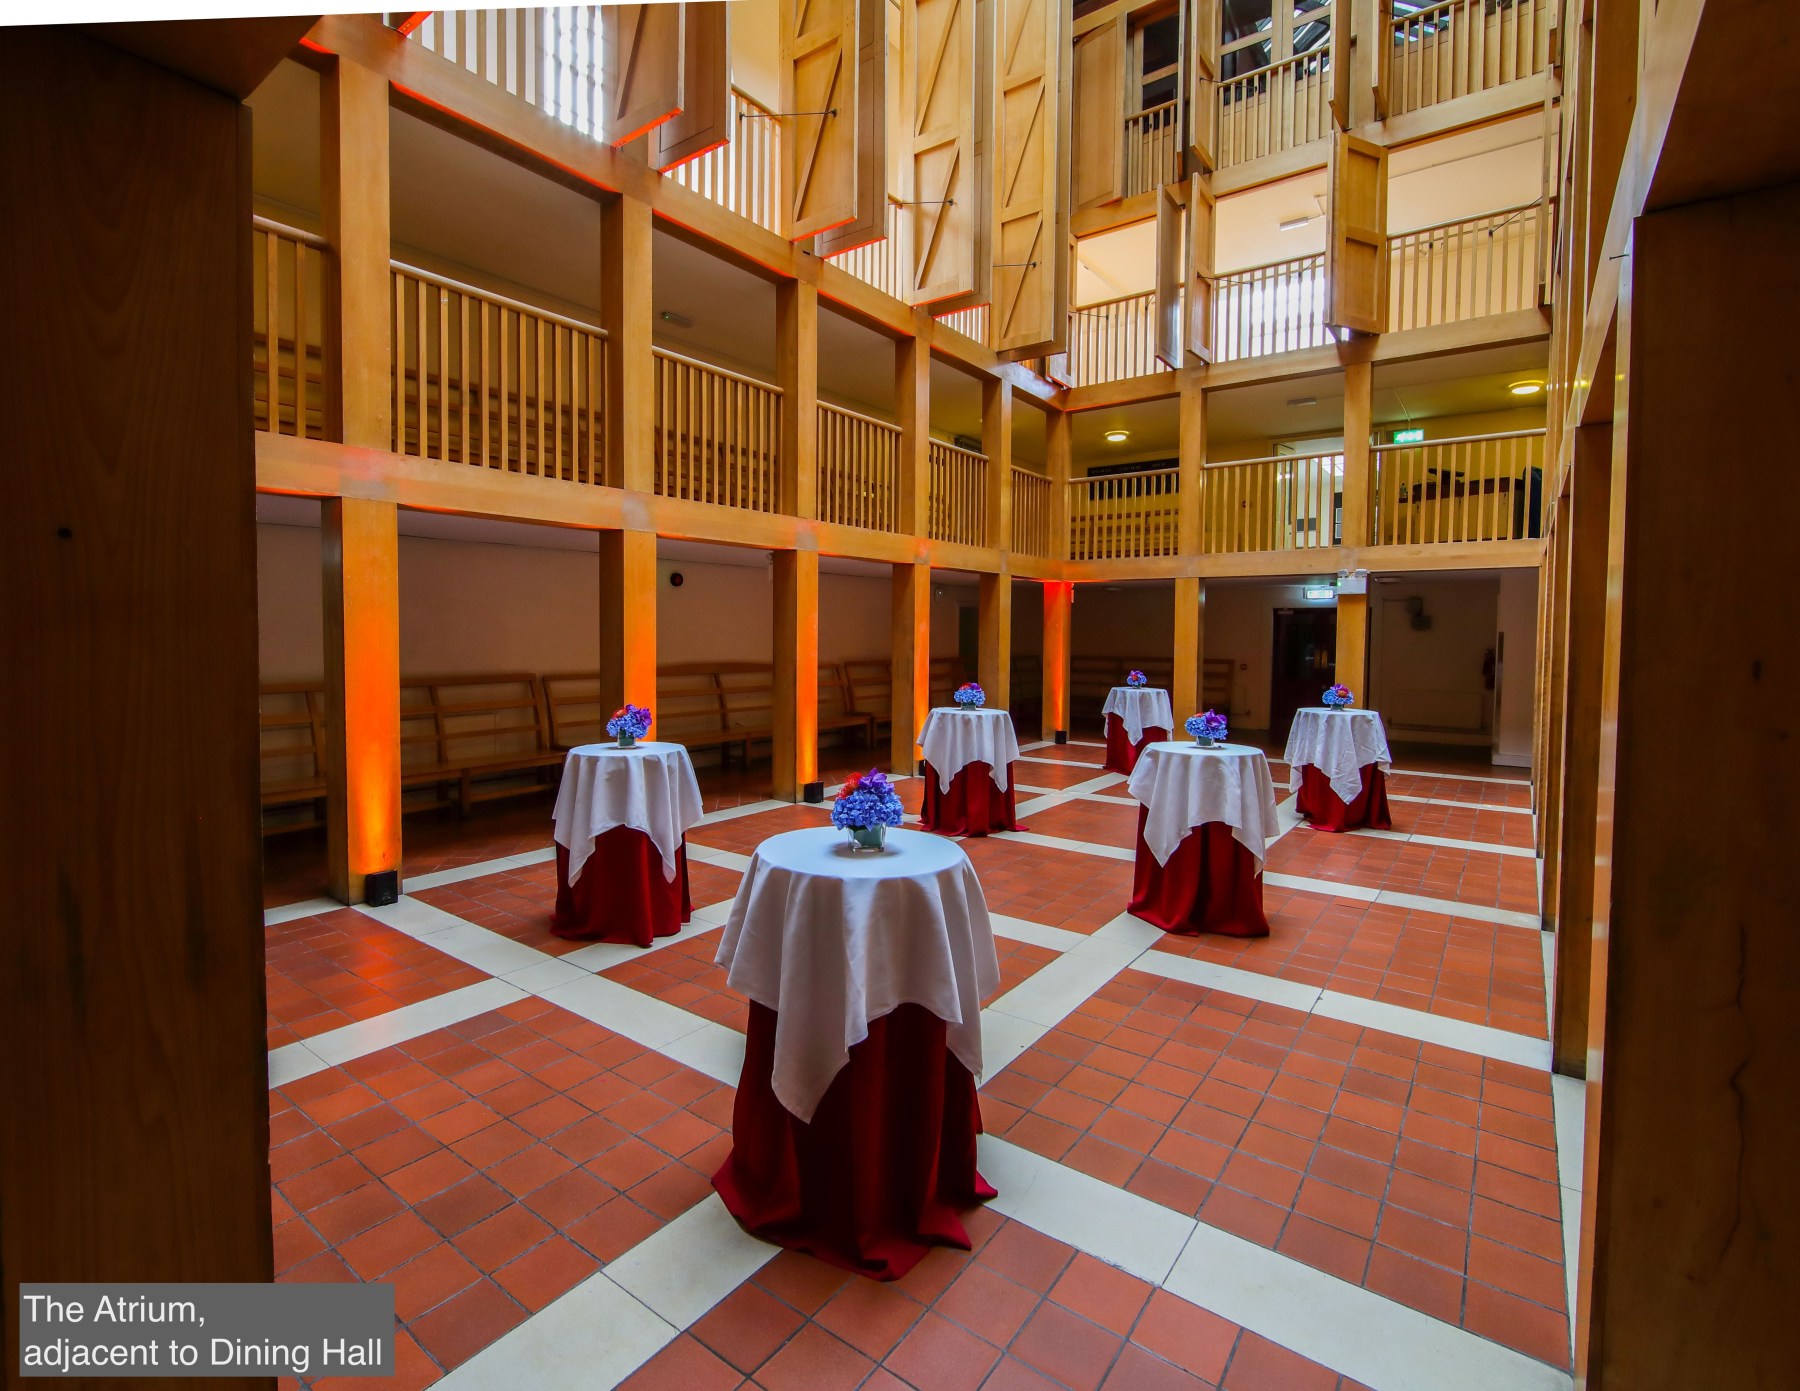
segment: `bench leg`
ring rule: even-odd
[[[459,808],[461,816],[466,818],[471,814],[472,806],[472,782],[469,774],[465,772],[460,776],[459,785]]]

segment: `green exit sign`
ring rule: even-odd
[[[1396,430],[1392,432],[1391,442],[1398,445],[1422,443],[1426,435],[1422,428]]]

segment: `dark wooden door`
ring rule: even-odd
[[[1284,739],[1297,707],[1318,703],[1323,690],[1335,680],[1335,609],[1276,609],[1274,615],[1270,721],[1271,736]]]

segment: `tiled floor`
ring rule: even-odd
[[[391,910],[273,913],[268,932],[274,1207],[280,1279],[391,1279],[401,1322],[397,1385],[577,1387],[1054,1391],[1236,1391],[1437,1385],[1490,1391],[1569,1384],[1562,1206],[1580,1168],[1559,1152],[1548,1071],[1513,1059],[1543,1045],[1545,993],[1540,935],[1509,915],[1536,911],[1533,861],[1497,852],[1532,841],[1525,786],[1496,770],[1402,758],[1393,838],[1288,830],[1269,852],[1268,940],[1167,937],[1125,916],[1137,813],[1091,743],[1029,748],[1017,771],[1031,834],[964,841],[997,919],[1002,985],[990,1001],[983,1162],[1002,1196],[967,1216],[974,1252],[936,1251],[903,1281],[881,1286],[758,1244],[729,1225],[707,1181],[726,1149],[746,1008],[713,960],[742,857],[778,831],[826,824],[819,807],[763,807],[752,774],[707,789],[713,819],[690,834],[695,923],[645,951],[562,942],[547,932],[554,885],[547,798],[407,821],[408,877],[435,876]],[[312,900],[323,888],[305,853],[271,844],[270,902]],[[1253,1287],[1287,1292],[1234,1303],[1238,1264]],[[558,1355],[587,1329],[598,1342],[578,1358]],[[1236,1240],[1239,1256],[1221,1270],[1215,1249]]]

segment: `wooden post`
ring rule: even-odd
[[[397,506],[393,503],[334,497],[323,502],[322,562],[326,725],[327,836],[330,890],[344,903],[363,902],[366,876],[401,865],[401,781]]]
[[[1181,576],[1174,581],[1173,676],[1171,694],[1177,728],[1171,732],[1172,737],[1180,737],[1182,724],[1189,715],[1199,712],[1204,695],[1203,674],[1205,585],[1201,579]]]
[[[1043,586],[1042,690],[1042,737],[1045,741],[1066,739],[1069,730],[1072,608],[1074,585],[1066,581],[1046,581]]]
[[[7,306],[8,481],[0,521],[0,645],[7,667],[7,717],[0,731],[9,828],[0,842],[8,909],[0,918],[0,1082],[8,1113],[0,1148],[7,1311],[3,1356],[9,1382],[18,1363],[17,1282],[264,1281],[272,1280],[261,860],[257,823],[257,628],[251,400],[250,128],[236,99],[70,29],[24,27],[6,31],[7,80],[0,84],[0,178],[9,211],[0,221],[0,302]],[[244,1374],[219,1381],[217,1391],[274,1390],[275,1377]]]
[[[1779,349],[1800,310],[1800,273],[1791,238],[1800,220],[1800,186],[1791,183],[1639,215],[1620,266],[1599,770],[1576,1383],[1600,1390],[1791,1384],[1797,1354],[1792,1311],[1800,1295],[1800,1195],[1793,1184],[1800,1024],[1792,983],[1800,977],[1800,936],[1794,929],[1794,788],[1800,781],[1794,693],[1800,689],[1800,612],[1792,577],[1792,520],[1800,514],[1800,471],[1766,466],[1772,416],[1792,392],[1792,357]]]
[[[930,496],[929,429],[930,415],[930,351],[927,339],[911,335],[896,341],[895,385],[896,419],[900,432],[897,453],[899,531],[922,539],[929,534]]]
[[[658,577],[655,533],[646,531],[620,530],[599,532],[600,634],[599,697],[603,713],[629,702],[656,710],[657,624]]]
[[[1548,540],[1546,574],[1550,606],[1550,631],[1544,707],[1544,763],[1537,821],[1537,847],[1543,861],[1540,916],[1544,928],[1554,931],[1562,899],[1560,888],[1562,861],[1561,817],[1563,813],[1564,749],[1562,738],[1567,677],[1569,607],[1572,533],[1569,499],[1566,495],[1559,504],[1556,520]]]
[[[892,570],[891,626],[891,734],[890,769],[897,775],[912,773],[920,756],[916,742],[929,708],[930,613],[931,599],[930,565],[925,561],[894,563]]]
[[[1205,404],[1200,371],[1189,369],[1180,374],[1178,441],[1178,552],[1183,557],[1198,556],[1203,550],[1205,431]]]
[[[1049,550],[1051,559],[1068,559],[1070,554],[1070,534],[1069,487],[1072,464],[1071,425],[1069,412],[1054,410],[1048,414],[1046,422],[1046,472],[1050,481],[1049,520],[1050,531]]]
[[[1012,631],[1012,579],[1010,573],[1004,570],[999,573],[983,573],[979,578],[978,620],[979,636],[978,680],[985,693],[989,707],[1004,710],[1010,708],[1011,643]]]
[[[781,389],[779,461],[782,512],[807,520],[817,517],[818,343],[818,293],[816,283],[805,280],[783,280],[776,285],[777,326],[776,341],[777,379]],[[817,261],[803,257],[802,262],[816,273]]]
[[[652,348],[652,231],[649,204],[625,195],[614,195],[602,201],[601,319],[608,336],[606,355],[607,402],[606,413],[607,478],[613,486],[644,493],[654,492],[654,428],[656,404],[655,363]]]
[[[320,91],[322,224],[335,261],[337,294],[325,294],[325,391],[327,435],[348,444],[386,451],[394,448],[396,429],[403,437],[407,421],[393,421],[393,370],[390,205],[389,94],[386,78],[350,60],[338,57],[329,63]]]
[[[1594,853],[1603,645],[1605,629],[1607,527],[1610,507],[1611,429],[1609,424],[1581,426],[1576,434],[1571,495],[1558,520],[1568,537],[1567,615],[1562,642],[1563,691],[1560,721],[1550,734],[1560,768],[1560,870],[1557,882],[1555,991],[1551,1034],[1557,1072],[1578,1077],[1585,1075],[1593,913]]]
[[[818,702],[819,658],[818,654],[819,556],[816,550],[785,550],[773,554],[774,624],[774,673],[773,796],[791,802],[811,792],[810,801],[819,799]]]
[[[1012,454],[1013,388],[1010,380],[983,378],[982,441],[988,469],[986,546],[1003,550],[1011,547],[1013,482]]]
[[[1366,700],[1366,692],[1369,614],[1367,594],[1341,594],[1337,597],[1335,651],[1335,680],[1351,688],[1360,703]]]
[[[1373,472],[1371,442],[1372,420],[1372,364],[1365,360],[1346,363],[1344,367],[1345,398],[1344,417],[1344,463],[1341,484],[1342,499],[1341,544],[1346,547],[1364,547],[1372,544],[1371,527]]]

